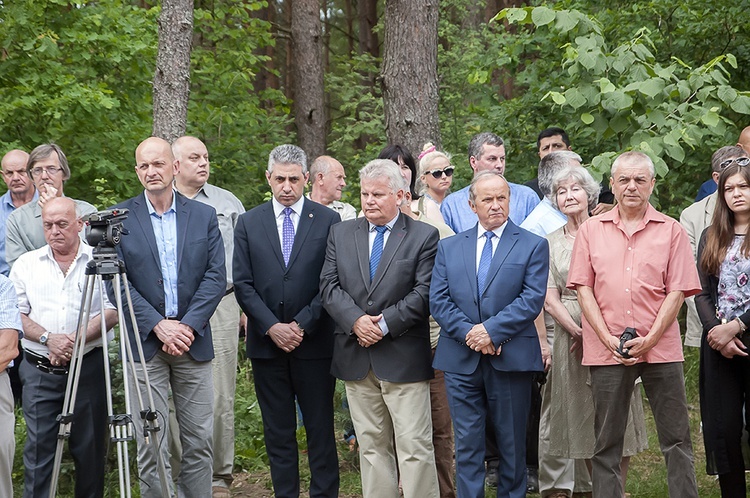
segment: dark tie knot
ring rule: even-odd
[[[375,230],[380,234],[385,234],[388,229],[388,227],[386,226],[375,226]]]

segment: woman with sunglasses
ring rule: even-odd
[[[426,143],[419,157],[419,170],[420,174],[418,184],[419,192],[421,196],[418,200],[412,201],[412,211],[420,213],[433,221],[445,222],[439,208],[450,188],[454,169],[450,162],[450,156],[443,152],[437,150],[433,143]]]
[[[745,470],[750,468],[744,461],[742,437],[745,424],[745,399],[750,397],[750,361],[748,357],[746,328],[750,325],[750,240],[750,161],[743,150],[740,155],[722,160],[715,208],[711,225],[703,232],[698,249],[698,268],[702,290],[695,300],[698,313],[703,326],[700,356],[699,388],[707,473],[718,477],[722,497],[746,497]]]

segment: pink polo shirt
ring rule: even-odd
[[[619,206],[603,215],[590,218],[579,229],[574,246],[567,284],[568,288],[575,289],[578,284],[591,287],[611,335],[619,337],[625,328],[634,327],[640,337],[647,335],[667,294],[673,291],[682,291],[686,297],[697,294],[701,288],[687,233],[677,221],[660,213],[649,204],[643,220],[630,238],[620,223]],[[678,323],[676,319],[664,333],[656,346],[643,356],[640,361],[659,363],[684,361]],[[592,366],[617,364],[611,353],[601,342],[593,329],[583,316],[583,365]]]

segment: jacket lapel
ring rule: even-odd
[[[186,244],[187,228],[190,222],[190,211],[187,205],[187,199],[183,196],[175,191],[174,194],[176,198],[175,204],[176,210],[177,241],[177,269],[182,268],[181,262],[184,249]]]
[[[260,217],[263,229],[270,243],[270,246],[280,265],[283,269],[285,267],[281,247],[281,242],[279,239],[278,231],[272,202],[270,201],[263,205],[264,212]]]
[[[463,251],[464,259],[464,264],[466,269],[465,274],[467,275],[469,282],[469,286],[472,292],[472,296],[478,296],[477,277],[477,261],[476,259],[477,241],[479,225],[477,223],[476,229],[467,231],[463,236],[466,238],[465,243],[467,247],[465,251]]]
[[[505,228],[499,241],[491,262],[487,277],[485,289],[489,288],[492,281],[510,252],[516,243],[520,232],[518,227],[509,220],[508,220]]]
[[[135,218],[140,229],[143,233],[156,263],[157,268],[161,268],[161,264],[152,224],[150,218],[147,206],[145,202],[145,191],[142,196],[135,197],[133,201],[133,210],[135,214]]]
[[[305,240],[309,233],[314,219],[314,208],[312,203],[305,199],[303,202],[303,206],[293,244],[292,251],[290,255],[289,262],[287,266],[287,270],[293,265],[296,258],[300,252]]]
[[[405,215],[400,213],[389,234],[388,239],[384,246],[382,255],[372,282],[370,289],[370,293],[378,286],[394,257],[398,249],[404,240],[408,231],[406,226]],[[368,270],[368,280],[369,278],[369,257],[367,264]],[[366,254],[369,255],[369,245]]]

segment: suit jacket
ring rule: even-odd
[[[428,299],[430,279],[439,236],[436,228],[400,214],[395,223],[386,243],[374,279],[370,283],[369,268],[369,222],[364,218],[345,221],[333,227],[329,235],[325,262],[321,273],[320,288],[323,305],[336,322],[332,368],[332,375],[344,380],[361,380],[372,370],[379,379],[394,382],[414,382],[428,380],[434,376],[430,363],[431,351],[429,338]],[[366,314],[376,316],[382,313],[389,331],[380,341],[368,348],[360,346],[351,328],[357,319]]]
[[[692,204],[683,210],[680,216],[680,223],[686,230],[693,252],[694,257],[697,261],[698,244],[702,233],[711,223],[716,204],[717,194],[712,194]]]
[[[475,324],[483,323],[496,348],[502,346],[501,354],[489,357],[493,368],[502,371],[542,371],[541,351],[537,334],[533,321],[541,312],[545,298],[549,263],[548,241],[520,228],[509,219],[493,255],[487,278],[487,286],[480,300],[478,296],[476,273],[477,226],[450,238],[442,240],[439,245],[430,290],[430,312],[442,328],[435,355],[434,367],[440,370],[468,375],[475,371],[482,355],[464,344],[465,336]]]
[[[341,220],[339,215],[331,209],[305,198],[288,265],[284,263],[272,202],[265,203],[240,216],[235,229],[235,249],[233,259],[233,272],[236,297],[242,309],[248,316],[247,355],[251,358],[273,358],[288,354],[305,359],[331,358],[333,346],[333,322],[321,305],[319,291],[319,278],[325,255],[327,239],[330,227]],[[284,353],[265,333],[276,323],[288,323],[295,320],[304,331],[304,338],[301,344],[290,353]]]
[[[214,355],[211,332],[209,321],[226,290],[226,275],[224,250],[215,210],[210,206],[190,200],[175,191],[177,213],[178,319],[195,330],[194,340],[188,353],[195,361],[210,361]],[[146,360],[150,360],[163,345],[152,330],[165,316],[165,299],[159,255],[144,193],[113,207],[131,210],[123,225],[129,234],[123,236],[117,250],[126,267],[133,307]],[[132,325],[123,293],[124,312],[127,324],[132,332]],[[111,299],[115,303],[111,281],[107,286]],[[134,334],[131,334],[131,344],[135,347]]]

